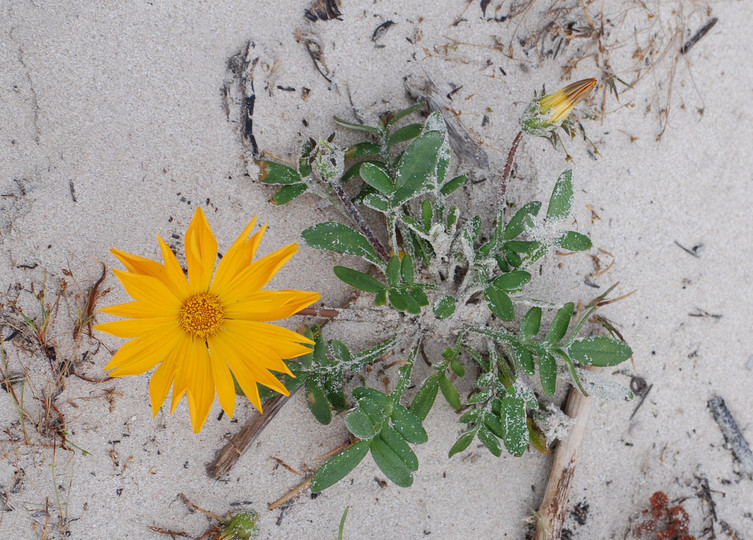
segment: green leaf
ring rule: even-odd
[[[447,230],[452,230],[459,217],[460,213],[459,209],[456,205],[452,205],[448,211],[447,218]]]
[[[539,355],[539,368],[542,387],[546,393],[546,394],[551,396],[555,394],[556,388],[557,366],[556,361],[554,356],[545,351],[541,351]]]
[[[561,308],[557,312],[545,336],[544,341],[547,343],[553,344],[558,342],[563,338],[566,333],[574,311],[574,303],[567,303]]]
[[[568,353],[573,360],[582,365],[590,365],[602,367],[609,367],[618,365],[632,356],[632,349],[624,342],[606,337],[598,336],[593,336],[574,341],[568,348]]]
[[[467,411],[460,417],[459,422],[462,423],[473,423],[480,419],[481,415],[482,415],[482,411],[478,409],[472,409]]]
[[[376,403],[380,408],[385,410],[392,407],[392,399],[390,396],[370,387],[362,386],[353,389],[352,396],[359,400],[367,398]]]
[[[384,126],[392,126],[401,119],[426,106],[425,102],[420,102],[400,111],[393,113],[391,113],[384,118],[380,122],[384,122]]]
[[[329,340],[328,346],[330,353],[338,362],[348,364],[351,360],[351,354],[349,350],[346,345],[342,342],[335,339]]]
[[[422,425],[422,421],[413,413],[401,405],[396,403],[393,407],[392,414],[392,424],[396,431],[407,441],[416,444],[421,444],[427,442],[428,436]]]
[[[276,184],[287,185],[300,183],[302,179],[298,172],[292,168],[272,161],[260,160],[255,162],[259,169],[259,181],[266,184]]]
[[[367,292],[374,293],[378,293],[388,288],[385,285],[369,275],[347,267],[339,266],[335,266],[333,269],[336,276],[345,283],[357,289]]]
[[[525,340],[533,339],[539,332],[541,323],[542,311],[540,307],[534,306],[526,313],[521,322],[521,337]]]
[[[411,471],[407,465],[381,437],[377,437],[372,440],[371,449],[371,453],[374,460],[377,465],[387,478],[400,487],[409,487],[413,481]]]
[[[464,236],[469,245],[473,246],[478,239],[482,224],[480,216],[475,216],[465,224]]]
[[[415,123],[403,126],[396,131],[390,136],[388,144],[390,146],[413,139],[419,136],[423,128],[423,124]]]
[[[533,201],[520,208],[514,215],[505,228],[503,239],[506,240],[512,240],[524,232],[526,223],[527,222],[526,218],[530,215],[536,216],[541,208],[541,203],[537,201]]]
[[[307,191],[307,185],[303,183],[287,185],[280,188],[272,197],[272,203],[279,206],[288,203],[301,195]]]
[[[502,401],[502,418],[504,430],[504,442],[505,446],[510,453],[515,456],[520,456],[525,452],[528,442],[528,428],[526,420],[525,405],[524,400],[518,397],[514,391],[509,391],[504,397]]]
[[[496,436],[485,426],[481,426],[478,431],[477,435],[479,439],[484,445],[494,456],[499,457],[501,454],[501,448],[498,440]]]
[[[316,366],[326,366],[330,364],[327,354],[327,349],[326,344],[322,335],[319,333],[314,335],[314,339],[315,343],[313,354],[313,361]]]
[[[389,201],[382,196],[376,193],[371,193],[364,196],[363,203],[367,206],[378,211],[385,213],[389,210]]]
[[[388,293],[388,299],[390,303],[393,307],[399,311],[406,311],[410,308],[410,303],[407,296],[403,293],[399,291],[395,290],[389,290]]]
[[[436,318],[441,320],[449,317],[455,312],[456,306],[456,299],[451,296],[445,296],[435,303],[433,307],[434,313]]]
[[[414,397],[409,410],[421,421],[424,421],[433,405],[437,395],[439,387],[439,378],[444,375],[440,373],[435,373],[427,378],[423,385],[418,391]]]
[[[453,372],[459,377],[463,377],[465,374],[465,370],[464,368],[456,356],[452,358],[450,362],[450,366]]]
[[[462,434],[449,451],[448,456],[450,458],[454,455],[465,450],[472,442],[477,430],[473,429]]]
[[[556,245],[564,249],[571,251],[584,251],[589,249],[592,247],[592,243],[589,237],[580,233],[573,231],[568,231],[557,239],[555,241]]]
[[[317,380],[319,376],[309,376],[306,382],[306,401],[310,410],[316,419],[322,424],[326,425],[330,423],[332,417],[330,404],[323,389]]]
[[[438,380],[440,388],[444,396],[448,403],[453,409],[458,410],[461,408],[461,403],[459,395],[452,383],[442,372]]]
[[[363,440],[368,440],[372,439],[376,436],[376,432],[369,416],[361,409],[357,408],[346,415],[344,421],[349,431],[355,436]]]
[[[450,180],[443,185],[440,189],[440,193],[444,196],[448,196],[452,193],[458,189],[463,186],[467,179],[466,175],[462,174]]]
[[[346,476],[361,462],[368,452],[371,444],[370,441],[360,441],[328,461],[313,475],[310,487],[313,493],[320,492],[333,485]]]
[[[377,265],[382,263],[364,235],[357,231],[343,224],[335,222],[326,222],[308,228],[302,232],[302,237],[309,246],[319,249],[333,251],[337,253],[358,256]]]
[[[368,397],[363,397],[358,400],[358,406],[369,418],[376,432],[380,431],[382,426],[385,422],[389,413],[384,407],[380,406],[380,404]],[[392,406],[392,400],[390,400],[390,409]]]
[[[515,316],[515,312],[513,304],[509,296],[502,290],[490,285],[484,290],[484,297],[492,313],[500,319],[506,321],[514,320]]]
[[[363,162],[360,168],[360,175],[364,182],[376,189],[378,191],[389,196],[394,190],[394,186],[391,179],[381,167],[369,162]]]
[[[433,219],[433,206],[430,200],[427,199],[421,202],[421,221],[423,226],[423,230],[428,232],[431,227]]]
[[[396,180],[396,190],[393,196],[393,205],[397,206],[407,201],[422,191],[432,180],[436,175],[436,169],[439,158],[439,151],[444,140],[444,134],[433,131],[424,133],[412,142],[400,157]]]
[[[547,212],[547,219],[564,219],[568,217],[572,206],[573,199],[572,170],[568,169],[560,175],[555,184],[549,204]]]
[[[525,271],[520,270],[507,273],[499,276],[492,281],[493,286],[504,291],[509,292],[519,290],[531,280],[531,274]]]
[[[468,405],[482,403],[486,402],[490,397],[491,393],[488,389],[484,391],[480,391],[475,393],[468,398],[466,402]],[[482,387],[486,386],[479,383],[477,386]]]
[[[334,121],[338,124],[344,127],[358,131],[366,132],[377,136],[381,136],[381,130],[375,127],[356,123],[351,122],[343,120],[337,117],[334,117]]]
[[[387,291],[385,290],[378,293],[375,298],[375,306],[382,306],[386,304],[387,302]]]
[[[386,274],[387,280],[390,286],[395,287],[401,283],[400,278],[400,272],[401,262],[399,256],[395,255],[392,255],[389,260],[387,264],[386,270]]]
[[[401,276],[404,283],[409,284],[414,283],[414,268],[413,261],[411,257],[408,253],[405,253],[402,258],[400,272],[401,270]]]
[[[392,428],[390,426],[385,424],[380,432],[379,436],[395,453],[406,465],[410,471],[418,471],[418,460],[415,454],[410,447],[400,435]]]
[[[520,365],[525,372],[529,375],[533,375],[535,371],[535,367],[531,351],[521,344],[517,344],[513,343],[513,350]]]
[[[502,425],[501,420],[497,415],[492,412],[490,412],[484,415],[484,425],[495,435],[500,438],[504,438],[504,429]]]
[[[358,143],[347,148],[344,153],[344,157],[349,160],[353,159],[357,159],[370,156],[378,156],[381,152],[381,145],[372,142],[364,141],[365,142]]]
[[[342,369],[333,369],[333,370],[326,372],[323,376],[324,389],[328,399],[332,406],[338,411],[344,411],[347,407],[346,398],[343,389],[343,376]]]

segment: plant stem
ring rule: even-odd
[[[384,262],[388,261],[390,257],[389,251],[387,249],[376,236],[365,221],[358,210],[342,187],[339,183],[332,183],[331,185],[334,192],[338,199],[343,205],[377,253]]]
[[[501,211],[504,207],[506,199],[507,182],[509,178],[514,160],[515,155],[519,146],[523,133],[522,131],[519,131],[514,140],[508,155],[500,184],[499,207]]]

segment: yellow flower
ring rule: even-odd
[[[568,116],[574,107],[588,95],[597,82],[593,77],[573,83],[550,95],[546,95],[533,101],[526,110],[522,120],[523,130],[533,135],[543,135],[547,132],[557,128]]]
[[[114,249],[112,253],[128,270],[112,270],[134,301],[101,309],[105,313],[128,319],[96,325],[98,330],[123,338],[134,338],[122,346],[105,368],[114,377],[142,374],[156,366],[149,385],[153,414],[158,413],[172,385],[171,415],[181,398],[186,394],[194,433],[199,432],[209,413],[216,391],[221,408],[232,418],[235,402],[234,376],[243,391],[255,407],[261,411],[257,382],[285,395],[289,394],[284,386],[269,370],[293,375],[282,360],[309,353],[310,349],[302,344],[314,344],[311,340],[291,330],[265,322],[281,320],[312,304],[321,297],[318,293],[293,290],[266,291],[261,289],[298,249],[295,243],[252,261],[264,232],[264,227],[249,238],[255,219],[246,227],[221,260],[214,272],[217,255],[217,242],[201,208],[197,209],[185,235],[185,252],[188,271],[187,279],[177,259],[162,238],[158,237],[164,264]]]

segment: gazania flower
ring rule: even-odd
[[[590,78],[573,83],[552,94],[546,95],[533,101],[527,108],[521,121],[523,130],[530,134],[539,136],[555,129],[566,119],[574,107],[588,95],[596,83],[596,79]]]
[[[98,330],[123,338],[134,338],[122,346],[105,368],[114,377],[141,374],[157,366],[149,385],[153,414],[158,412],[172,387],[171,414],[182,397],[186,394],[194,432],[199,432],[208,415],[216,393],[223,410],[232,418],[235,402],[234,376],[243,391],[255,407],[261,411],[257,382],[287,396],[289,391],[269,370],[293,375],[283,361],[311,352],[304,344],[314,343],[298,333],[266,322],[281,320],[312,304],[321,297],[318,293],[293,290],[266,291],[261,289],[297,250],[297,245],[293,244],[253,261],[265,228],[249,237],[255,222],[255,217],[224,255],[214,272],[218,246],[203,211],[198,207],[185,235],[185,251],[188,277],[165,242],[158,236],[164,264],[114,249],[112,253],[128,270],[112,270],[134,301],[101,309],[105,313],[128,319],[96,325]]]

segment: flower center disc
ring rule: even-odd
[[[222,305],[217,297],[208,293],[200,293],[188,298],[181,307],[178,314],[178,320],[181,327],[185,332],[195,337],[204,339],[215,334],[221,328],[224,317],[224,310]]]

